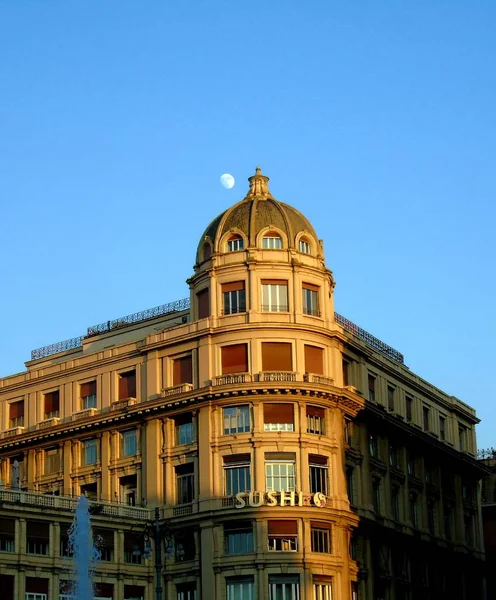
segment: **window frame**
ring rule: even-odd
[[[313,284],[303,283],[302,286],[302,311],[304,315],[309,316],[320,317],[320,304],[319,300],[320,292],[320,287]]]
[[[81,450],[82,448],[81,457],[81,466],[89,466],[97,464],[98,460],[98,438],[89,438],[81,441]],[[88,460],[88,453],[94,454],[94,460]]]
[[[138,448],[138,430],[135,428],[130,428],[120,432],[121,439],[120,450],[120,458],[127,458],[139,455]],[[126,449],[126,445],[129,444],[131,439],[134,439],[133,443],[134,445],[134,452],[130,452]],[[132,437],[131,434],[135,434]]]
[[[298,251],[303,254],[310,255],[312,255],[312,246],[308,239],[304,237],[301,237],[298,241]]]
[[[223,471],[224,495],[229,497],[236,496],[237,493],[243,493],[250,492],[252,487],[251,462],[251,455],[247,453],[245,454],[227,455],[223,457]]]
[[[296,491],[296,458],[288,459],[268,459],[264,457],[264,471],[265,475],[266,491],[283,492],[292,492]],[[286,467],[286,473],[282,472],[281,467]],[[287,487],[282,486],[284,481]]]
[[[228,253],[242,251],[244,250],[244,238],[240,234],[234,233],[229,238],[226,242],[226,252]]]
[[[242,520],[224,523],[224,555],[231,556],[240,555],[253,553],[255,549],[254,542],[253,522],[249,520]],[[229,540],[233,536],[243,536],[246,535],[246,539],[241,543],[236,543],[236,539]],[[237,548],[241,548],[238,550],[234,550]],[[242,540],[245,538],[239,538]]]
[[[233,435],[241,433],[250,433],[252,428],[251,419],[251,409],[249,404],[243,404],[239,405],[222,407],[222,419],[223,435]],[[228,420],[229,424],[236,423],[236,427],[229,427],[226,431],[226,417]],[[230,415],[226,415],[226,411],[236,411],[235,414]]]
[[[288,280],[262,279],[261,282],[261,312],[271,312],[284,313],[289,312],[289,289]]]
[[[276,232],[266,232],[262,238],[262,242],[261,246],[263,250],[280,250],[284,249],[283,238]]]

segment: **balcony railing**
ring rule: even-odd
[[[252,377],[250,373],[240,373],[236,374],[231,374],[214,377],[212,381],[212,386],[229,385],[234,385],[244,383],[248,383],[252,381]]]
[[[191,391],[193,388],[193,384],[189,383],[185,383],[166,388],[162,390],[162,396],[167,397],[184,393]]]
[[[25,431],[25,427],[17,426],[19,427],[15,427],[8,429],[6,429],[1,435],[2,438],[6,438],[13,437],[17,435],[19,435]]]
[[[73,421],[94,416],[97,412],[97,408],[89,408],[73,413],[72,415],[72,419]]]
[[[304,374],[304,379],[306,382],[319,384],[324,385],[334,385],[334,379],[332,378],[321,375],[316,374],[308,372]]]
[[[60,423],[60,418],[58,417],[53,417],[51,418],[45,419],[39,422],[38,425],[38,429],[43,429],[51,427],[56,425]]]
[[[111,411],[121,410],[129,407],[135,405],[139,401],[135,398],[127,398],[125,399],[119,400],[111,404]]]
[[[190,515],[193,514],[193,506],[192,504],[188,504],[186,505],[180,505],[173,508],[173,515],[174,517]]]
[[[297,381],[295,372],[285,371],[265,371],[260,373],[259,380],[262,382],[295,382]]]

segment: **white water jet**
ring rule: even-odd
[[[91,576],[94,564],[99,559],[99,553],[94,546],[91,528],[89,509],[89,502],[86,496],[81,496],[78,502],[75,515],[74,520],[69,530],[69,552],[72,554],[75,577],[73,587],[71,594],[75,600],[93,600],[93,587]]]

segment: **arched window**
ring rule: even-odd
[[[283,246],[281,237],[275,232],[269,232],[264,235],[262,242],[262,248],[267,249],[282,249]]]
[[[239,251],[244,249],[244,242],[243,238],[239,235],[233,235],[228,239],[227,244],[227,251],[230,252]]]
[[[210,258],[212,253],[212,249],[210,243],[206,242],[205,242],[203,246],[203,259],[206,260]]]
[[[300,253],[311,254],[311,247],[309,241],[305,238],[301,238],[299,242],[299,251]]]

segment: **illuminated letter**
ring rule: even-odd
[[[264,494],[259,492],[250,492],[249,494],[248,501],[249,505],[253,507],[259,507],[263,504]],[[258,494],[258,503],[255,503],[255,494]]]
[[[314,494],[313,499],[315,506],[320,507],[325,507],[326,505],[326,495],[320,492]]]
[[[245,507],[246,503],[243,497],[244,494],[240,492],[241,493],[237,493],[235,497],[238,504],[235,504],[235,508],[241,508]]]
[[[276,492],[271,491],[267,493],[267,505],[270,506],[276,506],[277,504],[277,499]]]
[[[283,491],[281,491],[280,496],[280,506],[284,506],[287,505],[291,506],[295,506],[295,494],[296,493],[292,492],[287,493]]]

